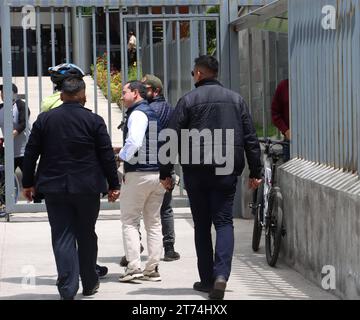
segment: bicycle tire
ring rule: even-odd
[[[280,250],[282,234],[283,226],[283,217],[282,200],[282,196],[279,188],[277,187],[270,190],[269,203],[269,215],[268,219],[266,223],[265,240],[266,254],[266,258],[268,263],[272,268],[276,265],[278,258]]]
[[[257,252],[259,249],[262,231],[262,225],[264,202],[264,185],[262,181],[261,185],[254,191],[253,199],[254,197],[254,206],[252,209],[252,213],[254,216],[253,234],[252,239],[252,248],[254,252]]]

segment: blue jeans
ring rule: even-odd
[[[284,139],[285,142],[289,142],[289,144],[288,145],[284,145],[283,148],[283,159],[284,163],[290,160],[290,141],[286,139]]]
[[[194,169],[184,168],[184,180],[190,203],[194,223],[195,239],[195,244],[198,261],[198,269],[201,282],[205,284],[212,284],[216,277],[223,276],[227,281],[230,275],[234,245],[233,215],[232,211],[237,182],[237,176],[217,176],[213,169],[201,168]],[[216,231],[215,257],[212,242],[211,229],[213,223]]]

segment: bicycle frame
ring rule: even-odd
[[[264,228],[266,225],[266,220],[269,216],[268,211],[269,202],[269,198],[271,190],[275,185],[276,172],[277,162],[279,161],[280,155],[273,151],[272,147],[277,144],[281,144],[280,142],[274,143],[269,140],[266,140],[262,143],[265,143],[265,149],[263,157],[264,171],[263,175],[264,183],[264,190],[263,188],[264,196],[264,202],[263,215],[262,224]]]
[[[273,171],[271,162],[267,154],[264,154],[264,187],[263,191],[264,195],[264,200],[263,219],[263,226],[265,226],[266,217],[268,216],[268,196],[269,196],[272,185],[272,180],[273,174],[272,176]]]
[[[260,244],[262,230],[265,229],[265,247],[267,263],[271,266],[275,266],[280,250],[281,238],[284,234],[283,223],[282,196],[279,188],[276,184],[276,176],[277,164],[283,155],[283,150],[280,152],[273,147],[278,144],[283,146],[288,142],[274,141],[268,139],[259,139],[260,142],[264,144],[265,148],[263,155],[263,171],[262,175],[263,181],[259,188],[253,192],[253,202],[249,205],[254,215],[254,221],[252,243],[252,247],[253,251],[257,252]]]

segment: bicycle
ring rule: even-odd
[[[281,239],[287,233],[283,225],[283,202],[280,188],[276,183],[276,171],[279,160],[283,158],[283,150],[276,150],[272,147],[276,145],[284,146],[289,144],[289,142],[283,141],[277,141],[268,138],[264,139],[259,139],[260,143],[264,144],[265,148],[264,153],[262,184],[253,192],[253,200],[249,205],[254,216],[254,222],[252,242],[252,248],[254,252],[258,251],[260,243],[263,228],[265,231],[265,238],[266,258],[269,265],[273,267],[276,265],[280,249]]]

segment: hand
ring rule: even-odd
[[[120,194],[120,190],[109,190],[108,193],[108,202],[114,202],[119,198]]]
[[[116,155],[115,153],[115,159],[118,169],[120,166],[120,162],[121,164],[122,160],[117,153]]]
[[[15,138],[18,134],[18,132],[15,128],[13,131],[13,135]]]
[[[291,133],[289,128],[285,133],[285,137],[287,140],[291,140]]]
[[[261,183],[262,181],[262,179],[250,178],[248,183],[249,189],[256,190]]]
[[[161,185],[162,184],[166,191],[170,191],[173,190],[173,189],[175,185],[175,181],[170,177],[165,178],[167,179],[161,180],[160,181]]]
[[[35,195],[35,189],[34,187],[31,187],[27,188],[23,188],[23,193],[24,197],[29,201],[27,202],[32,202],[33,200],[33,195]]]
[[[121,151],[121,147],[113,147],[113,150],[115,154],[117,154]]]

